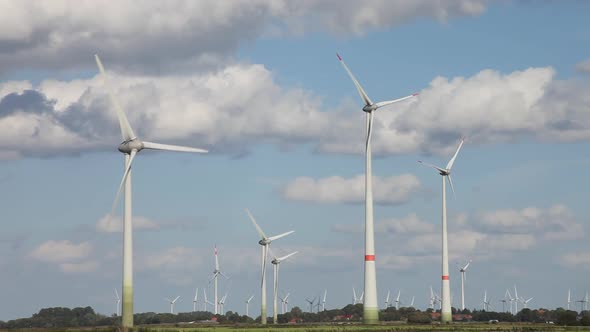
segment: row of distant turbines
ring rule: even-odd
[[[136,136],[113,92],[107,83],[107,76],[99,57],[95,54],[95,59],[106,89],[117,115],[123,141],[118,145],[118,150],[124,154],[125,160],[124,172],[109,215],[113,216],[121,195],[124,191],[123,262],[122,314],[122,328],[133,328],[133,299],[132,220],[132,164],[137,154],[144,149],[198,153],[207,153],[207,150],[181,146],[169,145],[143,141]],[[376,278],[373,212],[371,139],[374,119],[374,112],[385,106],[404,101],[418,95],[414,94],[402,98],[374,103],[368,96],[360,84],[344,62],[341,56],[337,55],[340,62],[353,82],[364,104],[362,109],[366,114],[365,167],[365,238],[363,308],[364,312],[364,323],[373,324],[378,322],[378,308]],[[441,318],[442,322],[451,322],[450,286],[449,281],[446,205],[446,194],[445,185],[447,180],[454,194],[451,176],[451,171],[456,158],[464,142],[462,138],[453,156],[444,168],[426,163],[422,163],[436,170],[442,177],[442,249]],[[288,235],[294,231],[287,232],[276,236],[268,237],[261,230],[251,213],[247,211],[249,217],[256,228],[261,238],[258,242],[262,247],[261,257],[262,263],[261,290],[261,312],[262,324],[266,324],[266,272],[267,258],[271,242]],[[279,265],[282,261],[296,253],[292,253],[284,257],[272,257],[274,277],[273,319],[276,323],[277,309],[277,298]],[[223,306],[215,290],[215,309],[216,313]],[[170,303],[172,311],[178,296],[175,300],[167,299]],[[218,273],[214,278],[215,288],[217,288]],[[462,307],[464,307],[463,292],[462,293]]]

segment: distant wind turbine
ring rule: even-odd
[[[309,298],[305,298],[306,302],[308,302],[310,307],[309,312],[312,313],[313,311],[313,303],[315,302],[316,298],[315,296],[314,298],[310,300]]]
[[[385,309],[389,308],[390,300],[390,290],[388,290],[385,302]]]
[[[118,293],[117,289],[115,287],[114,292],[115,290],[116,307],[116,315],[119,316],[120,316],[120,306],[121,300]]]
[[[327,289],[325,289],[324,295],[322,301],[322,311],[325,311],[325,306],[327,294]]]
[[[284,297],[280,297],[282,309],[282,314],[283,314],[288,311],[288,299],[290,295],[290,293],[286,293],[288,294]]]
[[[271,262],[273,264],[274,280],[273,306],[273,323],[278,324],[278,281],[280,263],[284,261],[288,258],[298,253],[297,251],[296,251],[282,257],[277,257],[273,255],[273,258]]]
[[[261,324],[267,324],[266,299],[266,281],[265,277],[266,273],[267,251],[273,241],[281,238],[290,234],[295,231],[289,231],[275,236],[269,237],[266,236],[248,209],[245,210],[247,214],[254,225],[261,239],[257,242],[262,246],[262,267],[261,290]]]
[[[174,300],[168,299],[170,298],[165,298],[166,301],[170,303],[170,313],[173,314],[174,314],[174,305],[176,302],[180,297],[181,296],[177,296]]]
[[[366,141],[365,148],[366,152],[365,165],[366,166],[365,187],[365,272],[364,294],[366,292],[366,297],[363,308],[363,319],[365,324],[373,324],[378,322],[378,304],[376,282],[374,233],[373,214],[372,182],[371,147],[371,141],[373,122],[373,112],[382,107],[414,97],[416,94],[393,100],[374,103],[368,96],[358,81],[346,65],[341,56],[337,54],[339,60],[353,82],[364,103],[363,111],[367,113],[366,120]]]
[[[451,159],[447,164],[445,168],[443,168],[430,164],[424,163],[420,160],[419,162],[436,170],[442,177],[442,275],[441,322],[445,323],[452,322],[452,318],[450,294],[450,287],[448,263],[448,251],[447,228],[446,198],[445,179],[447,179],[454,194],[455,193],[452,182],[451,175],[451,171],[456,158],[465,140],[461,139],[460,143],[455,153]]]
[[[208,301],[207,297],[206,290],[207,289],[203,288],[204,302],[204,308],[206,312],[207,310],[207,304],[210,304],[214,306],[216,305],[209,301]]]
[[[131,170],[132,164],[137,153],[144,149],[201,153],[207,153],[207,150],[149,142],[140,140],[135,134],[122,108],[116,99],[114,94],[106,82],[106,74],[102,63],[96,54],[95,59],[112,104],[116,111],[121,131],[123,142],[118,146],[118,150],[125,155],[125,166],[123,176],[109,215],[109,219],[113,216],[121,193],[124,187],[125,197],[124,219],[123,232],[124,236],[123,245],[123,258],[122,317],[122,328],[133,328],[133,298],[132,229],[132,195]]]
[[[214,248],[215,268],[213,274],[209,282],[213,281],[214,283],[214,303],[216,304],[214,310],[214,314],[219,314],[218,301],[218,276],[220,275],[226,278],[226,279],[230,279],[222,272],[221,271],[219,265],[218,255],[218,251],[216,246],[216,244]]]
[[[484,291],[484,297],[482,302],[483,310],[488,311],[490,311],[489,310],[491,306],[491,300],[487,298],[487,291],[488,290]]]
[[[198,294],[198,288],[196,288],[195,295],[193,301],[193,312],[196,312],[197,310]]]
[[[250,301],[254,298],[254,295],[251,296],[245,301],[246,305],[246,316],[249,316],[249,305]]]
[[[464,310],[465,310],[464,290],[464,283],[466,280],[466,271],[469,266],[471,262],[471,259],[466,265],[460,268],[461,278],[461,309]]]
[[[395,306],[396,310],[399,310],[400,304],[401,303],[400,298],[401,294],[401,290],[398,290],[398,294],[395,301]]]

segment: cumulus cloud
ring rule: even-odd
[[[351,0],[342,1],[330,0],[295,1],[289,0],[221,1],[195,1],[185,0],[165,1],[142,1],[141,5],[129,0],[113,2],[99,1],[48,0],[44,1],[18,1],[4,7],[0,17],[0,72],[16,67],[65,68],[87,65],[89,52],[99,51],[107,59],[119,58],[118,68],[135,71],[139,70],[157,73],[184,70],[188,67],[204,67],[216,66],[232,55],[241,43],[251,41],[264,34],[301,34],[311,30],[323,30],[342,35],[360,35],[369,30],[386,28],[419,18],[431,18],[442,21],[459,16],[472,16],[481,14],[485,9],[484,0],[437,1],[419,0],[410,2],[401,0],[391,1],[379,0],[359,2]]]
[[[328,177],[328,178],[315,179],[308,177],[299,177],[287,184],[283,190],[283,195],[287,200],[302,201],[320,203],[359,203],[364,202],[365,188],[365,175],[358,175],[348,179],[337,176]],[[407,202],[413,194],[417,192],[421,186],[420,182],[417,177],[411,174],[404,174],[399,176],[385,177],[373,176],[373,192],[374,202],[378,204],[387,204],[391,205],[400,204]]]
[[[590,59],[577,63],[575,67],[578,72],[585,73],[590,73]]]
[[[135,131],[141,138],[208,148],[214,152],[242,154],[254,143],[269,143],[281,146],[307,145],[322,153],[364,154],[364,124],[362,111],[326,110],[319,96],[300,88],[284,89],[277,84],[272,74],[264,66],[241,64],[228,66],[217,71],[190,75],[172,75],[159,77],[136,75],[111,75],[109,80]],[[542,141],[573,141],[590,139],[590,95],[583,92],[589,88],[581,81],[558,81],[552,68],[532,68],[505,74],[487,69],[471,77],[435,78],[414,101],[397,104],[395,112],[380,112],[374,121],[373,152],[378,155],[421,152],[451,155],[459,138],[467,134],[470,144],[483,144],[511,141],[526,138]],[[30,88],[28,82],[0,83],[0,91],[5,94],[0,100],[0,154],[13,158],[25,155],[48,156],[114,148],[120,139],[117,120],[102,83],[95,77],[84,80],[60,81],[48,80]]]
[[[562,255],[559,261],[562,265],[571,268],[579,268],[583,267],[587,268],[590,267],[590,252],[576,252],[574,253],[569,253]]]
[[[82,242],[77,244],[73,243],[68,240],[50,240],[43,243],[31,252],[30,256],[35,259],[45,262],[59,262],[57,263],[76,261],[87,257],[92,251],[92,245],[88,242]]]
[[[376,232],[382,232],[398,234],[407,234],[430,233],[435,231],[435,227],[433,224],[422,221],[415,213],[413,213],[403,218],[397,219],[390,219],[381,221],[376,224],[375,229]]]
[[[558,204],[546,209],[534,207],[529,207],[519,210],[507,209],[481,213],[479,217],[481,221],[479,224],[480,228],[488,232],[505,233],[530,234],[539,234],[549,240],[560,240],[580,238],[584,236],[584,229],[583,225],[577,222],[573,213],[569,208],[561,204]]]
[[[112,216],[106,215],[98,221],[96,225],[96,229],[98,232],[111,233],[123,232],[123,221],[122,217],[118,216]],[[156,230],[160,228],[159,224],[147,218],[140,216],[133,216],[133,230]]]

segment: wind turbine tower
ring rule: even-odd
[[[207,150],[149,142],[140,140],[135,134],[129,123],[127,118],[115,96],[106,82],[106,76],[104,68],[98,56],[99,55],[95,55],[95,59],[111,101],[112,105],[116,111],[121,131],[123,141],[118,147],[119,151],[125,155],[125,164],[123,176],[112,207],[109,217],[112,217],[119,201],[120,195],[124,187],[125,202],[123,224],[123,276],[122,299],[122,325],[123,329],[133,328],[133,271],[132,252],[133,248],[132,241],[132,186],[131,177],[132,173],[131,169],[133,161],[137,153],[144,149],[201,153],[206,153]]]
[[[341,56],[337,54],[339,60],[353,82],[364,103],[363,111],[367,113],[366,120],[366,153],[365,164],[366,168],[365,179],[365,254],[364,258],[365,264],[365,269],[364,292],[366,295],[363,308],[363,319],[365,324],[375,324],[379,321],[376,279],[373,211],[372,182],[371,138],[373,122],[373,112],[382,107],[411,98],[416,94],[393,100],[373,103],[357,80],[344,62]]]
[[[430,164],[428,164],[418,161],[434,169],[442,176],[442,275],[441,322],[445,323],[452,322],[452,318],[450,294],[450,286],[448,262],[448,250],[447,227],[446,198],[445,178],[447,179],[454,194],[455,193],[452,182],[451,175],[452,167],[465,139],[461,139],[460,143],[455,153],[444,169],[443,168]]]
[[[325,306],[327,294],[327,289],[325,289],[325,290],[322,302],[322,311],[325,311]]]
[[[278,275],[281,262],[294,255],[298,252],[296,251],[282,257],[273,257],[271,262],[273,265],[274,279],[274,283],[273,306],[273,323],[276,324],[278,323],[278,308],[277,310],[278,302]]]
[[[215,269],[213,273],[212,279],[214,283],[214,304],[215,302],[214,314],[219,314],[218,290],[218,276],[221,275],[227,279],[229,278],[220,270],[218,256],[218,251],[216,245],[215,245],[214,249],[215,265]]]
[[[461,277],[461,309],[464,310],[465,310],[464,290],[464,283],[466,279],[466,274],[465,276],[466,271],[469,266],[471,262],[471,259],[466,265],[461,268],[460,267]]]
[[[197,310],[198,293],[198,288],[196,288],[195,295],[193,301],[193,312],[196,312]]]
[[[262,262],[261,293],[261,324],[267,324],[266,297],[266,281],[265,277],[266,273],[267,251],[273,241],[288,235],[295,231],[290,231],[271,237],[267,237],[259,226],[256,222],[254,218],[248,209],[246,209],[246,212],[249,217],[254,225],[261,239],[257,242],[261,245],[262,252],[261,253]]]

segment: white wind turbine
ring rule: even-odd
[[[220,299],[218,304],[219,306],[220,314],[224,315],[224,308],[225,302],[227,298],[228,293],[226,290],[226,292],[222,298]]]
[[[261,324],[267,324],[266,309],[266,281],[265,279],[266,271],[267,251],[270,246],[271,242],[278,239],[288,235],[295,231],[290,231],[271,237],[267,237],[259,226],[256,222],[254,218],[248,209],[246,209],[246,212],[249,217],[254,225],[258,233],[261,238],[258,242],[262,247],[262,267],[261,290]]]
[[[450,295],[450,287],[448,263],[448,250],[447,229],[446,200],[445,177],[447,178],[454,194],[454,189],[452,184],[451,173],[452,167],[465,139],[461,139],[460,143],[455,153],[444,169],[437,166],[419,161],[419,162],[435,169],[442,177],[442,276],[441,323],[452,322],[452,317]]]
[[[587,290],[585,294],[585,296],[580,300],[575,301],[580,303],[580,312],[587,310],[587,305],[589,301],[589,296]]]
[[[215,304],[210,302],[211,301],[208,301],[207,297],[206,290],[207,289],[203,288],[204,300],[204,311],[207,311],[207,304],[211,304],[211,305],[215,306]]]
[[[354,304],[360,303],[360,302],[356,295],[356,291],[354,287],[352,288],[353,292],[353,303],[351,304],[356,305]]]
[[[170,313],[173,314],[174,314],[174,305],[176,302],[180,297],[181,296],[177,296],[174,300],[168,299],[170,298],[165,298],[166,301],[170,303]]]
[[[95,55],[95,59],[102,76],[112,104],[116,111],[121,131],[123,142],[118,146],[118,150],[125,155],[125,166],[123,176],[114,201],[109,217],[112,217],[119,201],[119,197],[124,187],[125,195],[125,200],[123,234],[123,258],[122,317],[122,328],[133,328],[133,294],[132,231],[132,194],[131,169],[133,161],[137,153],[144,149],[201,153],[206,153],[206,150],[187,147],[155,143],[140,140],[135,134],[131,127],[123,110],[117,101],[114,94],[106,83],[106,76],[104,68],[98,56],[99,55]]]
[[[286,293],[288,294],[284,297],[280,297],[281,303],[282,314],[283,314],[288,311],[288,299],[290,295],[290,293]]]
[[[570,310],[570,303],[572,303],[571,298],[571,289],[568,289],[567,304],[567,310]]]
[[[401,290],[398,290],[398,294],[395,301],[395,306],[396,310],[399,310],[400,302],[401,304],[400,298],[401,294]]]
[[[389,308],[389,307],[390,301],[389,303],[390,297],[390,290],[388,290],[385,302],[385,309]]]
[[[210,283],[212,279],[214,283],[214,303],[216,303],[214,310],[214,314],[216,314],[220,313],[219,310],[217,303],[218,305],[218,276],[221,275],[227,279],[230,279],[222,272],[221,271],[219,266],[218,255],[218,251],[216,246],[216,244],[214,248],[215,264],[215,268],[213,272],[213,274],[210,280]]]
[[[373,122],[373,112],[382,107],[411,98],[417,94],[404,97],[398,99],[373,103],[360,84],[346,65],[340,55],[336,55],[353,82],[364,103],[363,111],[367,113],[366,120],[366,156],[365,164],[366,168],[365,179],[365,265],[364,293],[367,295],[363,308],[364,313],[363,318],[365,324],[373,324],[378,322],[378,306],[376,280],[373,214],[372,181],[371,138]]]
[[[278,311],[277,307],[278,303],[278,275],[281,262],[294,255],[299,252],[296,251],[282,257],[277,257],[273,255],[273,258],[271,262],[273,265],[274,283],[273,306],[273,323],[276,324],[278,323]]]
[[[410,307],[413,307],[414,305],[415,296],[412,296],[412,301],[411,299]]]
[[[484,293],[484,297],[482,303],[483,310],[488,311],[490,310],[491,304],[490,305],[491,300],[487,298],[487,290],[485,290]]]
[[[249,304],[254,297],[254,295],[251,296],[245,301],[246,305],[246,316],[249,316]]]
[[[309,298],[304,299],[309,303],[310,308],[309,312],[312,313],[313,311],[313,303],[315,302],[316,298],[315,296],[314,298],[310,300]]]
[[[471,262],[471,259],[466,265],[460,268],[461,278],[461,309],[464,310],[465,310],[464,290],[464,283],[466,280],[466,271],[469,266]]]
[[[514,314],[517,314],[518,312],[518,303],[520,299],[518,296],[516,285],[514,285],[514,287],[515,295],[513,299],[514,305]]]
[[[524,300],[526,299],[522,298],[521,301],[523,305],[523,308],[528,308],[528,303],[534,298],[532,297],[531,298]]]
[[[325,289],[324,295],[322,301],[322,311],[325,311],[325,306],[327,294],[327,289]]]
[[[508,289],[505,294],[503,299],[502,299],[498,301],[502,302],[502,312],[506,312],[505,307],[507,302],[508,303],[510,300],[510,295]],[[511,304],[510,305],[511,307]]]
[[[517,299],[513,298],[511,294],[507,288],[507,290],[505,294],[506,297],[506,295],[508,296],[510,312],[511,314],[515,314],[515,312],[513,312],[513,304],[516,300]]]
[[[197,310],[198,293],[198,288],[196,288],[195,295],[193,301],[193,312],[196,312]]]
[[[121,300],[118,293],[117,289],[114,289],[115,293],[116,305],[116,315],[119,316],[120,316],[120,306]]]

